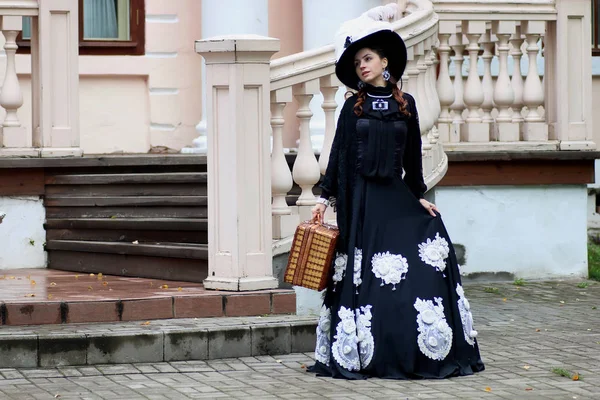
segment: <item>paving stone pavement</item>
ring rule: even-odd
[[[592,283],[587,287],[577,287],[578,281],[554,281],[550,282],[526,282],[524,286],[516,286],[510,283],[466,284],[465,291],[472,305],[482,356],[487,370],[474,376],[440,380],[398,381],[371,379],[364,381],[350,381],[319,378],[304,371],[304,367],[312,363],[312,353],[200,361],[142,364],[102,365],[45,369],[0,369],[0,399],[36,400],[49,399],[115,399],[126,400],[149,399],[198,399],[202,398],[265,399],[482,399],[600,399],[600,283]],[[579,374],[582,380],[576,381],[551,373],[556,366]]]

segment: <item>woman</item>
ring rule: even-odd
[[[421,139],[416,105],[413,97],[398,88],[406,63],[406,48],[400,36],[391,30],[388,23],[370,20],[366,25],[363,17],[360,33],[342,38],[343,48],[336,64],[336,74],[342,83],[359,92],[346,100],[340,115],[320,198],[313,211],[313,218],[321,220],[331,198],[335,199],[340,239],[331,282],[327,290],[317,331],[316,362],[309,370],[321,375],[350,379],[373,377],[402,379],[421,378],[441,378],[471,374],[485,369],[480,357],[468,301],[464,296],[454,250],[436,206],[424,199],[425,185],[422,172]]]

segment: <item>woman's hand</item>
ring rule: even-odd
[[[324,219],[324,214],[327,207],[326,205],[321,203],[318,203],[313,207],[312,212],[312,219],[317,222],[322,223]]]
[[[439,211],[435,205],[436,204],[431,203],[424,199],[420,199],[419,201],[424,208],[434,217],[436,216],[436,215],[434,211],[440,212]]]

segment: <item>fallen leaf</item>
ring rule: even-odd
[[[592,306],[592,310],[596,310],[598,308],[596,306]]]
[[[36,281],[35,280],[31,280],[30,283],[32,285],[36,285]]]
[[[109,291],[113,291],[113,289],[111,288],[109,288]]]
[[[503,301],[506,302],[507,300],[507,298],[503,298]]]
[[[53,295],[52,294],[48,294],[47,298],[50,299],[54,298],[53,297]]]
[[[133,244],[139,244],[139,242],[140,241],[136,240],[131,243]]]
[[[579,379],[579,375],[580,374],[577,373],[573,374],[572,379],[574,381],[578,381]]]
[[[530,366],[526,365],[522,367],[526,370],[529,370],[530,368]]]
[[[88,290],[90,291],[94,289],[90,286],[88,286]]]
[[[57,394],[53,397],[58,398],[62,397],[61,396],[60,394]]]
[[[97,279],[100,280],[102,280],[103,276],[103,274],[102,273],[98,273]]]
[[[159,287],[163,289],[168,289],[168,285],[165,284],[161,286]]]
[[[145,321],[147,322],[143,322],[141,325],[147,326],[150,325],[151,322],[149,321]]]
[[[153,282],[150,282],[150,286],[152,287],[153,286]]]
[[[102,286],[107,286],[108,284],[107,280],[106,282],[105,280],[102,284],[104,285]]]
[[[560,301],[561,304],[565,304],[565,301]]]
[[[588,328],[587,331],[591,331],[593,329]]]
[[[182,288],[180,287],[178,287],[177,291],[181,292],[182,290]]]
[[[538,329],[536,329],[536,332],[540,332],[541,331],[538,327]]]
[[[25,297],[35,297],[35,294],[26,294]]]
[[[31,275],[27,275],[26,277],[29,281],[31,279]]]
[[[94,277],[96,275],[94,273],[90,273],[89,275],[90,277]]]
[[[491,387],[486,387],[485,390],[487,392],[491,392],[492,391]]]
[[[277,363],[282,363],[282,360],[276,360]]]
[[[79,277],[79,275],[75,275],[75,279],[78,279]]]
[[[16,278],[14,276],[10,276],[9,279],[13,280]]]
[[[301,364],[300,368],[302,369],[306,369],[308,367],[304,364]]]
[[[532,391],[533,389],[534,388],[529,388],[529,387],[524,390],[528,391]]]
[[[51,282],[50,285],[51,286],[55,286],[58,285],[54,282]]]

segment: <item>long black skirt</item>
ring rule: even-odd
[[[335,260],[331,282],[327,290],[317,329],[316,364],[308,369],[322,376],[331,376],[335,378],[358,379],[373,377],[396,379],[442,378],[471,374],[485,369],[480,356],[469,303],[464,294],[454,250],[439,213],[436,217],[430,215],[399,178],[385,184],[365,180],[359,176],[356,183],[352,207],[352,218],[347,249],[340,249]]]

